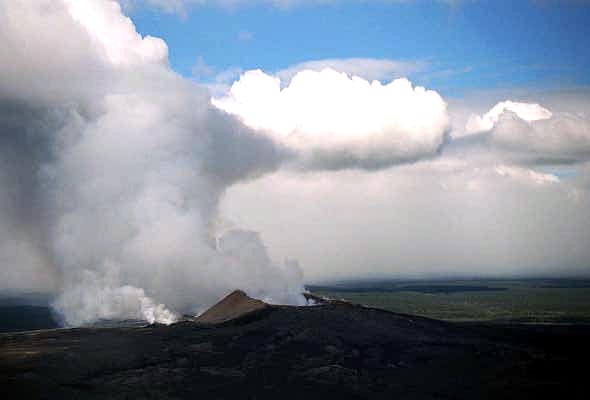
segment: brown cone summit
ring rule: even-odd
[[[196,322],[210,324],[217,324],[235,319],[252,312],[267,308],[271,306],[264,302],[250,297],[244,292],[240,290],[235,290],[226,296],[202,314],[196,319]]]

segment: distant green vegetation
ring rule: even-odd
[[[364,282],[350,282],[327,286],[310,286],[309,289],[316,294],[388,310],[446,320],[506,320],[528,322],[590,322],[590,281],[570,280],[471,280],[467,281],[401,282],[384,281]]]

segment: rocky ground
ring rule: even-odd
[[[185,321],[169,326],[62,329],[0,335],[0,384],[4,393],[13,393],[20,398],[66,399],[71,398],[126,398],[283,399],[367,399],[531,399],[548,398],[585,399],[589,396],[585,378],[588,371],[590,326],[546,325],[457,324],[404,315],[343,303],[329,303],[311,307],[262,307],[220,324],[206,324],[196,321]]]

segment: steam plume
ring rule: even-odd
[[[136,318],[169,323],[182,313],[197,313],[227,291],[240,287],[254,296],[281,303],[301,303],[301,275],[291,266],[274,265],[256,234],[236,229],[224,235],[216,227],[218,201],[228,186],[277,168],[285,152],[269,138],[256,134],[231,117],[211,107],[208,93],[169,70],[166,45],[161,39],[140,36],[117,2],[105,0],[37,0],[24,2],[0,1],[0,104],[1,153],[0,240],[3,286],[15,288],[54,287],[60,294],[54,305],[68,324],[79,325],[103,318]],[[215,242],[220,235],[226,245],[218,247]]]

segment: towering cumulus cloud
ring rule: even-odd
[[[141,318],[151,321],[172,322],[179,313],[200,311],[230,289],[241,288],[256,297],[280,303],[301,303],[301,274],[294,265],[277,266],[270,260],[256,233],[234,230],[220,238],[216,226],[217,205],[225,189],[233,183],[277,168],[285,152],[268,138],[254,132],[229,116],[211,107],[208,92],[179,77],[168,68],[167,45],[160,39],[140,36],[117,2],[105,0],[44,0],[0,2],[0,194],[0,289],[55,289],[59,294],[54,306],[68,324],[81,324],[102,318]]]
[[[491,144],[496,148],[510,153],[525,161],[531,161],[543,163],[569,163],[586,161],[590,159],[590,120],[587,115],[561,112],[554,113],[538,104],[506,101],[497,104],[488,112],[482,116],[472,115],[467,123],[466,128],[467,133],[487,133]]]
[[[471,115],[466,125],[466,133],[475,133],[492,130],[503,115],[510,112],[514,114],[519,118],[527,122],[542,120],[551,118],[552,112],[538,104],[534,103],[513,102],[508,100],[498,103],[485,114],[481,116],[477,115]]]
[[[327,68],[320,71],[306,70],[296,73],[287,87],[281,88],[281,79],[266,74],[259,70],[248,71],[232,86],[227,96],[213,100],[213,104],[221,109],[238,116],[249,126],[281,142],[294,153],[296,161],[305,168],[318,169],[332,169],[351,168],[376,169],[435,155],[443,144],[449,129],[449,120],[445,102],[436,92],[420,87],[415,87],[406,79],[397,79],[385,85],[376,80],[372,82]]]

